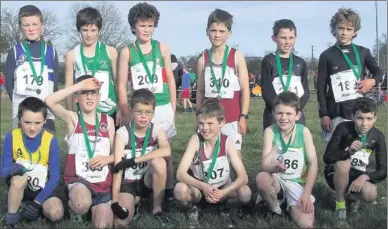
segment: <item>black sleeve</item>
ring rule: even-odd
[[[327,69],[327,65],[326,56],[322,53],[319,58],[318,70],[317,83],[317,96],[319,112],[319,117],[321,118],[325,116],[328,116],[328,113],[326,103],[327,80],[327,74],[328,76]]]
[[[303,59],[303,69],[301,77],[303,89],[304,89],[304,94],[300,99],[300,106],[302,110],[304,110],[303,109],[307,103],[310,97],[309,87],[308,78],[308,71],[306,62]]]
[[[54,58],[53,74],[54,80],[53,78],[54,82],[54,92],[58,91],[59,72],[59,71],[58,54],[56,50],[55,49],[56,48],[52,48],[54,49],[54,52],[53,52],[55,57]]]
[[[273,110],[273,106],[274,98],[276,97],[276,93],[274,89],[272,84],[271,69],[271,64],[269,63],[268,56],[267,56],[263,58],[261,65],[261,80],[262,96],[265,102],[269,109]]]
[[[367,49],[367,52],[365,64],[368,69],[372,74],[374,76],[371,78],[375,79],[376,83],[376,87],[382,80],[383,76],[383,72],[381,68],[378,65],[376,61],[372,55],[369,49]]]
[[[369,176],[371,184],[372,183],[378,183],[386,179],[387,175],[387,151],[385,139],[385,136],[380,132],[377,144],[375,150],[376,166],[376,170],[366,174]]]
[[[345,160],[349,158],[349,154],[346,150],[345,152],[344,144],[342,144],[345,139],[346,142],[346,137],[349,135],[345,123],[340,123],[336,128],[328,144],[325,152],[323,158],[325,164],[333,164],[341,160]]]
[[[5,75],[6,87],[7,93],[11,101],[12,101],[12,98],[14,86],[14,74],[16,66],[16,64],[14,52],[14,48],[12,48],[8,51],[7,60],[6,58]]]

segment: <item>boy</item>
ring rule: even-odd
[[[277,95],[273,104],[274,107],[273,114],[277,123],[266,128],[264,132],[264,141],[262,157],[262,171],[256,176],[256,182],[259,193],[256,202],[257,205],[261,200],[265,201],[269,209],[276,214],[283,215],[280,206],[284,201],[287,201],[287,210],[291,209],[291,216],[294,222],[301,228],[312,228],[314,223],[314,208],[313,204],[315,199],[311,194],[312,190],[317,174],[318,167],[316,153],[311,133],[308,128],[301,124],[297,123],[301,115],[299,103],[299,98],[295,93],[288,91],[284,91]]]
[[[136,37],[136,41],[121,50],[120,58],[118,94],[119,94],[120,108],[125,125],[128,126],[130,121],[130,113],[127,100],[127,93],[128,71],[131,86],[131,90],[137,90],[142,88],[146,88],[150,90],[155,94],[156,102],[155,114],[153,117],[152,122],[162,127],[165,131],[170,142],[176,134],[175,122],[176,100],[176,87],[171,64],[171,55],[168,46],[152,39],[152,35],[155,29],[158,25],[160,15],[158,11],[154,6],[147,3],[138,3],[129,10],[128,19],[132,32]],[[166,158],[167,164],[166,201],[170,204],[173,200],[173,166],[171,157]]]
[[[180,205],[182,205],[188,209],[191,226],[198,224],[198,211],[195,205],[203,198],[209,203],[225,203],[222,215],[228,227],[234,227],[229,216],[230,204],[234,203],[247,204],[251,197],[251,191],[247,185],[248,181],[248,177],[242,161],[235,148],[234,143],[231,138],[221,133],[221,130],[225,124],[224,110],[219,101],[211,98],[204,101],[196,113],[197,121],[197,125],[199,129],[199,133],[193,135],[189,141],[188,145],[177,170],[177,178],[179,182],[176,185],[174,191],[175,198]],[[232,168],[236,172],[237,178],[232,182],[230,174]]]
[[[121,226],[126,227],[132,218],[134,213],[135,205],[139,198],[147,198],[150,193],[153,192],[152,200],[153,206],[152,214],[164,225],[168,224],[170,220],[162,210],[162,204],[164,197],[166,182],[166,176],[167,166],[164,158],[171,155],[171,149],[164,129],[151,121],[155,108],[155,97],[153,93],[146,88],[135,90],[131,98],[132,121],[129,126],[129,131],[125,125],[119,129],[115,138],[115,170],[112,193],[113,197],[112,202],[112,210],[117,217],[115,220],[115,226]],[[129,210],[123,212],[122,207]]]
[[[116,108],[117,102],[115,88],[117,56],[117,51],[115,48],[98,41],[102,25],[102,18],[99,11],[91,7],[86,7],[77,13],[76,23],[77,29],[80,34],[81,39],[81,43],[67,53],[65,61],[65,88],[69,87],[73,84],[74,80],[83,75],[89,74],[93,76],[97,79],[102,82],[100,93],[100,100],[97,106],[97,112],[102,113],[106,113],[116,121]],[[73,110],[73,96],[69,96],[66,100],[67,109]],[[116,123],[116,128],[119,128],[118,123]]]
[[[182,78],[181,87],[181,94],[183,101],[184,112],[189,112],[189,110],[187,108],[187,104],[189,105],[191,112],[194,112],[191,101],[190,101],[191,83],[191,74],[188,70],[188,66],[184,66],[183,69],[183,73],[181,77]]]
[[[82,216],[91,209],[93,226],[98,228],[113,227],[113,214],[110,208],[112,178],[109,164],[113,164],[114,157],[111,153],[113,146],[114,134],[114,122],[112,118],[106,114],[97,112],[96,108],[100,98],[100,88],[102,83],[89,74],[76,78],[75,84],[67,88],[61,90],[47,97],[45,101],[47,105],[57,117],[63,120],[67,126],[67,134],[65,138],[69,149],[65,166],[64,178],[66,189],[69,199],[68,204],[71,211],[71,218],[81,221]],[[74,94],[74,102],[77,103],[78,111],[67,110],[59,103],[68,97]]]
[[[18,19],[19,25],[25,38],[21,43],[19,43],[9,50],[6,62],[6,86],[7,92],[12,103],[12,108],[13,128],[18,128],[18,104],[27,97],[33,96],[43,100],[50,94],[57,90],[58,82],[58,59],[56,50],[50,45],[45,43],[42,38],[43,28],[43,19],[42,12],[36,6],[30,5],[26,5],[19,9]],[[48,116],[43,128],[54,133],[55,129],[54,117],[50,110]]]
[[[233,22],[233,16],[224,10],[217,9],[210,14],[207,24],[207,34],[212,45],[212,48],[204,51],[200,56],[197,62],[197,72],[198,76],[196,100],[199,107],[205,98],[218,98],[225,110],[226,118],[222,133],[228,135],[234,143],[241,159],[242,135],[246,134],[250,96],[248,72],[244,56],[240,52],[233,48],[231,48],[226,44],[227,40],[231,35],[231,29]]]
[[[317,93],[317,97],[319,105],[319,115],[321,119],[322,136],[327,143],[330,139],[332,134],[337,125],[342,122],[351,120],[352,109],[356,98],[364,96],[361,94],[370,91],[382,78],[383,73],[372,56],[369,49],[352,43],[361,27],[361,20],[359,15],[351,9],[347,9],[341,8],[335,13],[330,22],[331,32],[337,41],[335,45],[327,49],[320,55],[318,67]],[[366,68],[368,68],[374,77],[368,79],[364,77]]]
[[[295,24],[290,20],[286,19],[282,19],[274,22],[272,40],[277,44],[277,50],[273,53],[266,55],[261,62],[261,78],[262,96],[265,102],[265,109],[263,115],[263,130],[275,123],[275,120],[273,116],[273,105],[276,95],[284,91],[290,91],[296,93],[300,100],[301,117],[299,118],[298,123],[305,124],[305,119],[302,111],[309,99],[308,70],[306,62],[300,57],[293,53],[296,40],[297,32]]]
[[[59,221],[63,216],[63,206],[61,200],[56,196],[57,192],[56,188],[60,178],[60,158],[59,154],[60,150],[57,138],[51,133],[45,130],[43,127],[47,119],[47,108],[43,101],[35,97],[28,97],[19,103],[18,112],[18,116],[21,127],[8,132],[5,137],[2,157],[1,172],[1,176],[4,177],[9,188],[8,193],[8,211],[5,215],[5,224],[6,228],[13,228],[20,222],[20,216],[18,211],[22,201],[27,201],[27,206],[22,212],[22,218],[29,220],[35,220],[39,217],[41,213],[52,222]]]
[[[355,100],[355,105],[352,113],[353,117],[351,121],[338,124],[330,140],[323,158],[326,165],[324,172],[327,183],[335,191],[336,203],[335,217],[339,220],[346,220],[347,216],[345,197],[350,205],[351,212],[358,212],[359,203],[360,198],[368,202],[373,202],[377,197],[377,191],[376,184],[381,182],[386,179],[387,173],[387,157],[386,138],[374,125],[377,118],[376,114],[377,108],[375,103],[371,98],[363,97]],[[369,171],[369,164],[370,156],[374,153],[375,155],[376,166],[374,171]]]

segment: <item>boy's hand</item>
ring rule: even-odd
[[[100,88],[102,84],[103,83],[94,78],[90,78],[82,81],[80,82],[82,83],[81,86],[82,90],[93,90],[100,89]]]
[[[279,157],[276,161],[275,166],[277,172],[281,173],[286,171],[287,169],[286,165],[284,164],[283,159],[279,159]]]
[[[208,184],[205,184],[204,188],[202,189],[204,196],[205,194],[205,199],[210,203],[214,203],[218,202],[218,199],[215,192],[218,190],[217,188],[212,186]]]
[[[348,190],[348,194],[350,194],[352,192],[357,192],[357,193],[361,192],[362,188],[364,185],[367,179],[367,177],[363,175],[359,176],[356,180],[355,179],[349,187]]]
[[[349,148],[349,153],[352,155],[356,152],[360,150],[361,148],[362,150],[362,142],[358,140],[355,140],[355,142],[354,140]]]
[[[10,171],[9,176],[12,176],[10,177],[18,175],[21,176],[25,173],[25,167],[22,165],[18,163],[14,163],[16,164],[13,164]]]
[[[216,197],[218,201],[224,198],[226,193],[225,194],[224,190],[221,189],[217,189],[213,192],[215,192]]]
[[[101,168],[110,163],[111,163],[110,158],[110,156],[103,156],[99,155],[95,157],[89,161],[89,163],[90,167],[95,169],[96,168]]]
[[[359,81],[357,83],[357,90],[358,88],[357,92],[360,93],[365,93],[369,91],[374,87],[376,83],[375,79],[367,79]]]
[[[247,120],[245,118],[241,117],[240,118],[238,122],[239,126],[238,128],[238,132],[242,135],[245,135],[247,130]]]
[[[111,208],[114,214],[115,215],[121,219],[126,219],[128,217],[129,213],[128,209],[124,208],[125,207],[120,206],[118,202],[115,202],[111,204]]]
[[[329,116],[325,116],[321,118],[321,127],[323,131],[330,132],[332,128],[332,124],[331,120]]]
[[[303,194],[299,200],[298,203],[298,207],[300,207],[301,208],[303,213],[307,214],[311,214],[313,211],[313,204],[310,198],[310,194],[303,193]]]
[[[28,221],[33,221],[37,219],[39,217],[40,213],[41,206],[37,201],[33,201],[24,209],[23,214],[24,219],[26,219]]]
[[[122,161],[121,161],[117,164],[115,165],[113,171],[115,172],[113,173],[118,173],[120,170],[131,167],[135,165],[136,165],[135,158],[126,159],[125,157],[122,157]]]

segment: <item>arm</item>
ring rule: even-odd
[[[113,47],[109,46],[107,46],[107,48],[109,55],[111,63],[112,77],[112,79],[115,85],[116,85],[118,81],[117,80],[117,62],[118,54],[117,50]]]
[[[161,50],[163,56],[165,69],[166,73],[167,82],[170,94],[170,99],[171,105],[174,113],[175,115],[176,107],[176,86],[174,76],[172,70],[171,59],[171,55],[168,47],[164,44],[160,44]]]
[[[248,183],[248,176],[242,161],[238,155],[233,143],[228,137],[227,146],[227,153],[233,168],[237,175],[237,178],[230,185],[223,189],[224,195],[228,195],[229,193],[234,191],[242,187]]]
[[[197,62],[197,78],[198,76],[197,83],[197,88],[196,99],[197,107],[199,107],[203,101],[203,100],[205,93],[205,89],[204,70],[204,54],[202,53],[198,59]]]
[[[129,111],[127,93],[128,73],[129,55],[130,55],[128,47],[124,47],[126,48],[123,48],[120,54],[119,61],[119,70],[117,82],[118,82],[117,91],[119,105],[119,109],[122,114],[122,116],[124,120],[128,119],[126,125],[127,123],[128,125],[130,116]]]
[[[12,101],[13,98],[12,98],[14,87],[14,74],[16,67],[15,57],[14,52],[14,48],[11,48],[8,53],[6,61],[5,72],[5,80],[6,84],[5,84],[7,92],[7,93],[11,101]]]
[[[57,52],[54,48],[54,63],[53,70],[54,80],[53,78],[54,82],[54,92],[58,91],[59,75],[59,71],[58,54]]]
[[[163,158],[171,156],[171,150],[170,145],[167,138],[166,134],[163,128],[160,128],[156,136],[158,143],[158,148],[149,153],[146,154],[135,158],[135,162],[138,163],[151,160],[155,158]]]
[[[344,149],[341,149],[341,145],[342,139],[347,137],[349,133],[348,132],[345,125],[341,123],[336,128],[328,144],[325,152],[323,157],[324,163],[328,165],[336,163],[336,162],[341,160],[345,160],[349,158],[349,152]]]
[[[367,49],[367,54],[365,64],[368,69],[369,69],[373,76],[372,79],[376,80],[375,81],[375,85],[379,85],[377,84],[382,81],[383,73],[382,69],[379,67],[376,61],[372,55],[369,49]]]
[[[304,136],[305,146],[307,157],[308,163],[309,163],[307,175],[306,180],[304,187],[304,194],[308,196],[311,194],[313,186],[314,186],[318,170],[318,165],[315,147],[313,141],[313,139],[311,133],[308,128],[304,127]]]
[[[271,70],[271,66],[268,60],[269,56],[265,56],[261,63],[261,81],[260,85],[262,90],[262,96],[266,104],[267,105],[268,105],[271,110],[273,110],[273,106],[274,98],[276,97],[276,93],[272,84],[273,78],[272,80]]]
[[[375,150],[376,166],[376,170],[372,172],[370,172],[366,174],[369,178],[368,180],[373,183],[378,183],[386,179],[387,175],[387,154],[386,141],[385,137],[381,132],[378,139],[378,141],[377,146]]]
[[[122,158],[124,155],[125,142],[119,134],[115,134],[114,147],[114,161],[116,166],[119,162],[121,162]],[[117,202],[119,198],[120,188],[123,174],[123,170],[119,170],[118,172],[113,174],[112,191],[112,203]]]
[[[267,127],[264,132],[264,141],[262,155],[262,171],[270,173],[277,173],[278,171],[275,163],[272,162],[273,158],[274,148],[272,145],[273,137],[273,131],[271,126],[269,127]]]
[[[50,149],[48,175],[48,180],[45,186],[35,199],[38,202],[42,205],[51,194],[57,186],[60,178],[60,156],[59,158],[60,152],[60,148],[56,137],[53,137],[53,138],[50,145]]]
[[[237,54],[237,68],[239,76],[239,81],[241,89],[242,94],[241,97],[241,113],[246,114],[248,114],[249,110],[250,97],[249,80],[248,72],[246,62],[244,56],[240,53],[242,52],[237,51],[236,56]]]
[[[304,90],[304,94],[300,99],[300,106],[302,110],[304,110],[303,109],[307,103],[309,99],[310,95],[308,79],[308,70],[306,62],[303,59],[302,70],[303,68],[302,73],[302,86]]]
[[[67,88],[73,85],[74,73],[74,50],[72,50],[68,52],[65,58],[65,88]],[[69,110],[73,110],[73,97],[71,93],[66,99],[65,104],[67,109]]]
[[[3,150],[1,164],[1,177],[5,177],[4,178],[8,177],[11,171],[13,164],[14,166],[12,147],[12,133],[10,130],[6,135],[4,141],[3,146],[4,144]]]
[[[326,103],[327,80],[327,74],[328,76],[327,67],[327,63],[326,58],[324,54],[321,54],[319,60],[318,68],[317,85],[317,96],[319,112],[319,117],[321,118],[325,116],[328,116],[328,113]]]
[[[109,160],[108,164],[113,164],[114,162],[114,149],[115,131],[115,126],[113,118],[109,116],[107,116],[108,120],[108,127],[110,143],[110,153]]]

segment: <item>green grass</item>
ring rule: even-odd
[[[310,101],[304,110],[306,118],[306,125],[312,132],[319,161],[319,171],[316,183],[314,187],[313,194],[316,198],[315,207],[315,226],[318,228],[330,228],[334,227],[334,220],[331,214],[334,207],[334,203],[331,197],[333,193],[326,184],[323,175],[323,162],[322,157],[324,148],[324,144],[320,137],[321,129],[317,110],[316,95],[312,93]],[[260,165],[261,151],[263,139],[262,120],[262,113],[264,109],[264,101],[260,98],[253,98],[251,101],[250,111],[249,128],[248,134],[244,137],[243,152],[243,161],[249,176],[249,185],[254,193],[256,192],[255,183],[255,177],[260,169]],[[355,228],[387,228],[387,204],[385,199],[387,192],[387,183],[385,181],[378,185],[378,190],[379,196],[376,205],[362,203],[360,216],[350,216],[348,221],[351,226]],[[194,132],[195,124],[195,118],[193,114],[187,113],[182,113],[183,108],[179,107],[177,113],[176,122],[178,134],[172,141],[172,149],[174,157],[174,164],[176,168],[185,149],[188,140]],[[258,216],[254,213],[245,220],[238,223],[238,227],[261,228],[297,227],[287,218],[280,218],[264,217]],[[1,100],[1,130],[0,135],[3,140],[5,133],[11,129],[12,122],[11,117],[11,108],[9,100],[3,96]],[[62,121],[58,120],[56,124],[57,130],[57,136],[60,142],[61,150],[61,168],[62,174],[66,155],[67,155],[67,147],[64,141],[65,131],[66,127]],[[148,214],[145,214],[136,221],[130,224],[128,228],[152,228],[159,227],[158,223]],[[224,228],[223,222],[217,217],[213,211],[205,214],[202,221],[203,228]],[[0,184],[0,218],[6,213],[7,200],[7,189],[3,180]],[[376,126],[384,132],[386,132],[387,126],[387,107],[379,107],[378,118]],[[173,219],[176,221],[175,228],[183,228],[187,226],[184,215],[177,210],[173,210]],[[63,221],[55,225],[59,228],[73,228],[78,227],[91,228],[90,224],[81,225],[77,225],[67,221]],[[25,227],[32,228],[48,228],[52,225],[42,222],[35,222],[22,225]]]

